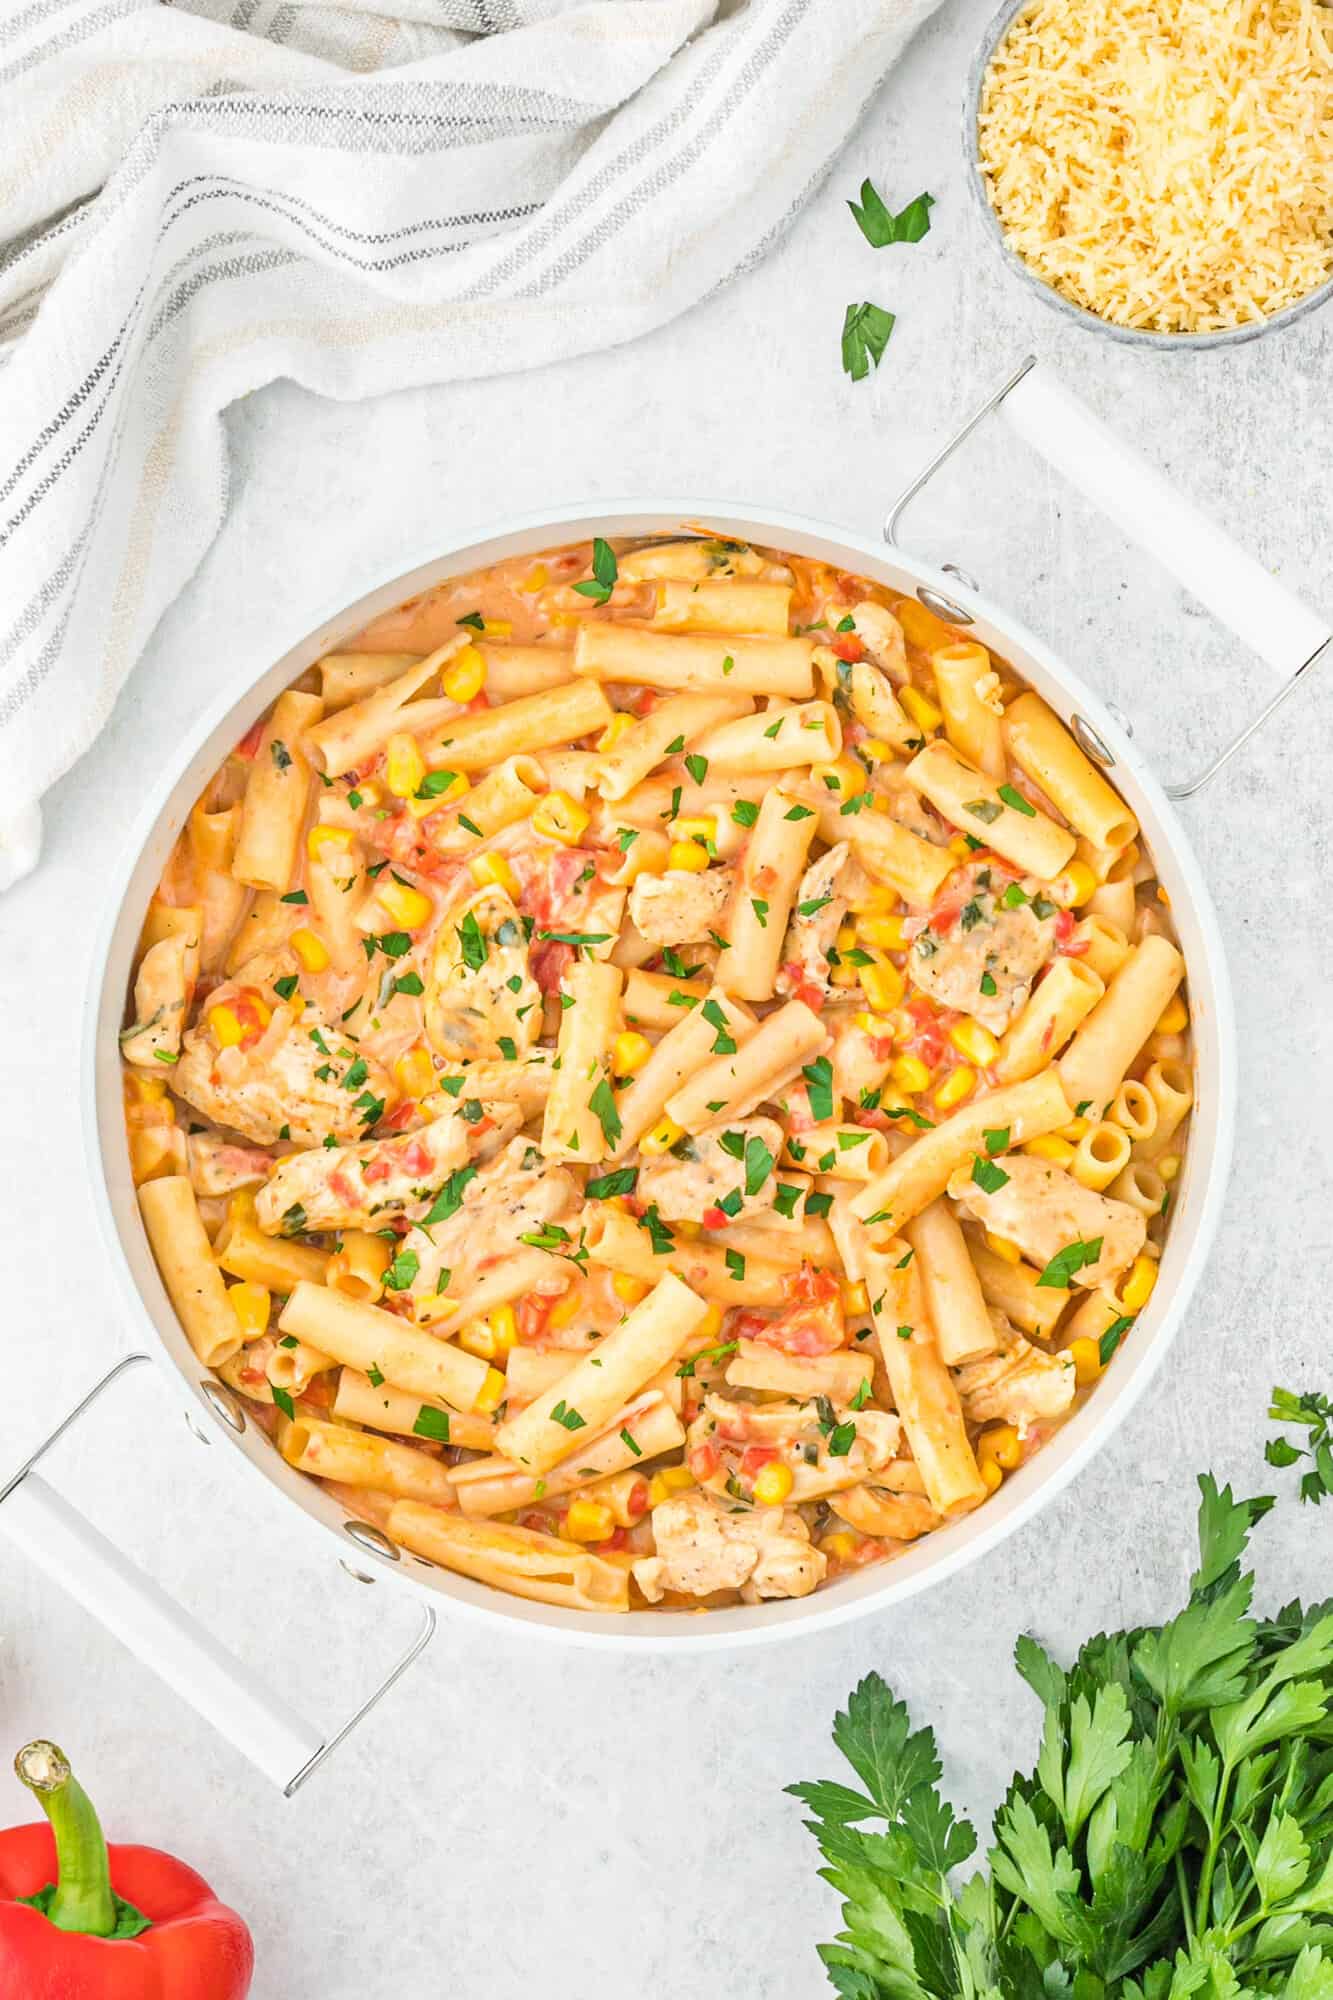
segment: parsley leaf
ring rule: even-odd
[[[600,537],[595,537],[593,546],[592,565],[592,579],[576,583],[573,587],[576,593],[583,595],[599,605],[607,602],[618,577],[618,566],[615,554],[609,543]]]
[[[849,304],[846,308],[841,338],[842,365],[845,373],[855,382],[866,378],[872,365],[878,367],[895,324],[895,315],[867,301]]]
[[[920,241],[929,230],[929,210],[934,204],[934,197],[924,191],[895,215],[891,214],[869,178],[862,183],[860,204],[849,200],[847,204],[862,233],[871,246],[877,248],[900,242],[913,243]]]

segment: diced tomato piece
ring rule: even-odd
[[[347,1173],[339,1168],[329,1177],[329,1190],[338,1200],[351,1207],[359,1206],[360,1198],[360,1191],[356,1189]],[[372,1178],[371,1168],[363,1169],[363,1179],[368,1180]],[[385,1174],[381,1173],[375,1178],[383,1178]]]
[[[814,1356],[831,1352],[843,1345],[845,1327],[836,1281],[831,1273],[804,1263],[789,1287],[793,1303],[772,1318],[756,1313],[742,1314],[736,1329],[737,1337],[747,1337],[794,1355]]]
[[[764,1445],[749,1445],[741,1456],[739,1471],[742,1477],[752,1481],[764,1467],[779,1458],[779,1452],[775,1447]]]
[[[362,1179],[368,1186],[389,1179],[393,1169],[391,1160],[385,1157],[368,1161],[362,1168]]]
[[[533,946],[529,960],[531,974],[544,995],[557,991],[564,975],[574,960],[575,948],[565,943],[548,941]]]
[[[647,1480],[640,1478],[635,1481],[630,1490],[626,1500],[627,1511],[636,1517],[647,1511],[649,1500],[649,1486]]]
[[[703,1482],[715,1475],[720,1466],[720,1455],[716,1446],[711,1442],[704,1442],[692,1447],[688,1454],[688,1466],[696,1481]]]
[[[1055,918],[1054,925],[1057,949],[1069,955],[1068,949],[1075,927],[1075,920],[1070,910],[1060,910]]]
[[[711,1231],[721,1230],[726,1227],[730,1219],[724,1210],[717,1206],[711,1206],[704,1210],[702,1218],[703,1227]]]
[[[491,704],[484,688],[465,705],[465,712],[473,713],[488,709]]]
[[[628,1545],[628,1537],[627,1530],[623,1527],[617,1527],[609,1538],[599,1543],[592,1545],[594,1552],[602,1554],[623,1549]]]
[[[820,1012],[826,1003],[827,996],[822,984],[807,976],[805,969],[795,960],[782,965],[780,974],[781,990],[785,991],[789,997],[800,1001],[816,1013]]]
[[[405,1098],[379,1122],[379,1129],[387,1133],[393,1133],[406,1127],[417,1114],[417,1107],[413,1099]]]
[[[835,632],[828,637],[827,643],[838,658],[847,663],[854,663],[863,660],[865,651],[862,641],[853,633],[839,633]]]
[[[524,1341],[531,1342],[539,1339],[545,1334],[549,1312],[554,1301],[553,1296],[529,1292],[522,1297],[517,1306],[517,1321],[519,1333]]]
[[[399,1157],[400,1169],[412,1175],[425,1175],[433,1170],[433,1159],[429,1150],[419,1138],[403,1149]]]
[[[254,723],[237,745],[235,754],[243,758],[252,759],[256,756],[262,742],[265,724],[262,718]]]

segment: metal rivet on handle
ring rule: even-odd
[[[364,1571],[356,1568],[344,1558],[339,1558],[340,1566],[350,1578],[364,1585],[373,1585],[376,1581],[375,1577]]]
[[[207,1379],[199,1383],[200,1392],[218,1417],[238,1436],[246,1429],[246,1414],[234,1393],[225,1385],[213,1379]]]
[[[979,592],[981,586],[970,574],[957,565],[951,562],[946,562],[940,566],[944,572],[955,577],[969,589]]]
[[[344,1521],[344,1532],[365,1551],[386,1560],[397,1562],[401,1559],[401,1553],[397,1545],[379,1528],[365,1521],[353,1519]],[[373,1580],[349,1568],[347,1572],[363,1582]]]
[[[212,1440],[196,1420],[192,1412],[187,1409],[184,1414],[188,1429],[198,1441],[206,1446],[211,1445]]]
[[[952,600],[927,585],[917,585],[916,592],[918,599],[926,608],[945,621],[959,625],[970,625],[975,622],[973,614]]]
[[[1071,729],[1077,741],[1086,754],[1107,769],[1115,768],[1116,759],[1098,733],[1078,714],[1071,716]]]

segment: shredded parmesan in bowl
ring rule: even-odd
[[[1018,13],[993,54],[982,84],[978,117],[978,165],[1008,244],[1035,274],[1074,303],[1120,326],[1161,333],[1217,332],[1266,319],[1295,303],[1333,276],[1333,8],[1307,0],[1036,0]]]

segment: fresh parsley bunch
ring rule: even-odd
[[[960,1884],[955,1874],[977,1849],[976,1833],[939,1794],[940,1763],[931,1729],[913,1729],[906,1709],[876,1673],[863,1679],[834,1723],[834,1738],[865,1790],[827,1781],[794,1785],[827,1865],[821,1872],[842,1899],[843,1931],[819,1950],[833,1988],[847,2000],[1103,2000],[1245,2000],[1260,1993],[1290,2000],[1333,2000],[1333,1600],[1307,1609],[1293,1602],[1267,1621],[1250,1614],[1255,1579],[1239,1567],[1251,1528],[1272,1506],[1271,1498],[1240,1499],[1201,1476],[1200,1558],[1187,1605],[1166,1625],[1093,1637],[1067,1671],[1026,1636],[1016,1646],[1016,1667],[1044,1704],[1045,1722],[1035,1770],[1015,1778],[994,1822],[988,1864]]]

